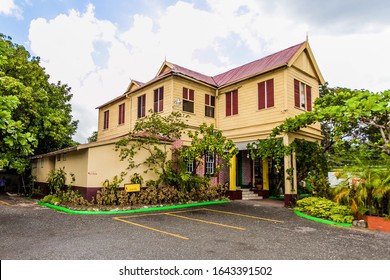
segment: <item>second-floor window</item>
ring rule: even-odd
[[[119,108],[118,123],[119,125],[125,123],[125,103],[122,104],[121,105],[120,103]]]
[[[307,111],[312,111],[312,102],[311,87],[295,79],[294,80],[294,103],[295,107],[306,110]]]
[[[213,96],[206,94],[205,97],[205,116],[210,117],[214,117],[215,105],[215,96]]]
[[[229,116],[238,114],[238,91],[236,90],[229,92],[226,93],[226,116]]]
[[[270,80],[264,81],[258,84],[258,110],[262,109],[269,108],[274,106],[274,81],[275,80],[271,79]]]
[[[163,106],[164,92],[164,88],[162,87],[159,88],[154,90],[154,112],[162,112],[163,110]]]
[[[146,109],[146,94],[142,95],[138,97],[137,114],[137,117],[140,118],[145,117],[146,112],[145,107]]]
[[[194,113],[194,90],[183,87],[183,97],[182,95],[183,101],[183,111],[187,112]]]
[[[104,116],[103,125],[103,129],[108,129],[109,127],[109,110],[105,110],[107,111],[104,111]]]

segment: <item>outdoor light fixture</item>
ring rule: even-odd
[[[181,102],[182,103],[180,98],[178,98],[174,101],[174,105],[177,106],[181,106]]]

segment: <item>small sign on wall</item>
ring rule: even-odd
[[[125,191],[128,192],[139,192],[140,190],[140,184],[124,184]]]

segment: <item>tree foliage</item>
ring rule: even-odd
[[[9,158],[2,162],[3,167],[17,168],[19,172],[23,172],[24,168],[28,165],[27,155],[45,153],[73,145],[72,136],[75,132],[77,128],[77,122],[72,119],[70,102],[72,95],[68,86],[59,82],[55,84],[49,82],[49,75],[45,73],[45,69],[40,66],[40,61],[39,57],[31,57],[27,50],[22,46],[12,43],[11,38],[5,36],[0,33],[0,95],[3,105],[10,97],[12,100],[11,104],[17,104],[17,106],[11,105],[11,108],[6,109],[2,106],[3,113],[8,111],[8,126],[11,124],[16,127],[20,137],[14,137],[13,143],[3,144],[1,152],[3,158]],[[8,137],[3,132],[2,138]],[[6,129],[7,133],[12,130]],[[12,157],[12,161],[8,160]]]
[[[150,110],[148,115],[145,117],[137,120],[134,128],[126,138],[122,139],[116,143],[116,150],[120,152],[120,159],[123,160],[127,159],[129,163],[129,169],[135,168],[144,165],[148,166],[145,172],[152,171],[159,175],[164,174],[167,168],[168,160],[168,150],[174,140],[179,139],[187,125],[185,121],[185,116],[179,112],[173,112],[169,115],[165,116]],[[142,150],[148,154],[144,161],[135,160],[135,156]]]
[[[361,144],[370,146],[378,149],[388,155],[390,155],[390,90],[382,92],[376,93],[363,90],[351,90],[343,88],[337,88],[331,89],[326,86],[322,88],[322,97],[317,99],[315,103],[314,110],[287,120],[272,131],[272,137],[284,133],[295,132],[315,122],[321,122],[325,137],[325,150],[328,150],[332,145],[355,144]]]
[[[185,148],[180,151],[180,158],[187,162],[191,161],[195,161],[196,164],[194,170],[195,172],[202,163],[203,163],[205,158],[208,153],[212,153],[214,157],[218,157],[219,161],[212,175],[216,176],[224,165],[224,163],[229,166],[231,157],[238,153],[238,152],[233,141],[225,137],[220,130],[216,130],[212,124],[208,125],[204,123],[200,126],[198,130],[187,132],[188,136],[191,140],[191,143],[189,147]]]

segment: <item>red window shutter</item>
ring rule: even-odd
[[[231,101],[232,97],[231,99],[232,92],[228,92],[227,94],[226,92],[226,116],[230,116],[231,114]]]
[[[210,96],[210,104],[211,106],[215,106],[215,96]]]
[[[189,92],[189,100],[194,101],[194,90],[190,89]]]
[[[188,89],[184,87],[183,88],[183,99],[188,99]]]
[[[205,94],[205,105],[210,105],[210,96],[207,94]]]
[[[160,93],[159,100],[160,98],[159,103],[160,103],[159,106],[159,111],[163,111],[163,105],[164,93],[164,89],[162,86],[160,89]]]
[[[145,109],[146,107],[146,95],[143,95],[141,99],[142,99],[141,111],[142,117],[144,117],[146,113]]]
[[[125,104],[123,103],[124,104],[120,104],[119,107],[118,123],[118,124],[122,124],[124,123],[125,113]]]
[[[311,87],[306,85],[306,95],[307,101],[306,99],[307,103],[307,111],[312,111],[312,102]]]
[[[266,81],[267,93],[267,108],[273,107],[274,105],[274,81],[273,79]]]
[[[264,109],[265,107],[265,82],[262,82],[258,84],[258,109]]]
[[[107,129],[109,126],[109,112],[108,110],[104,112],[104,118],[103,125],[103,129]]]
[[[300,107],[300,96],[299,81],[295,79],[294,80],[294,101],[295,107],[301,108]]]
[[[236,90],[232,92],[233,98],[233,115],[239,114],[238,113],[238,91]]]
[[[157,89],[155,90],[154,91],[154,112],[158,112],[158,89]]]

